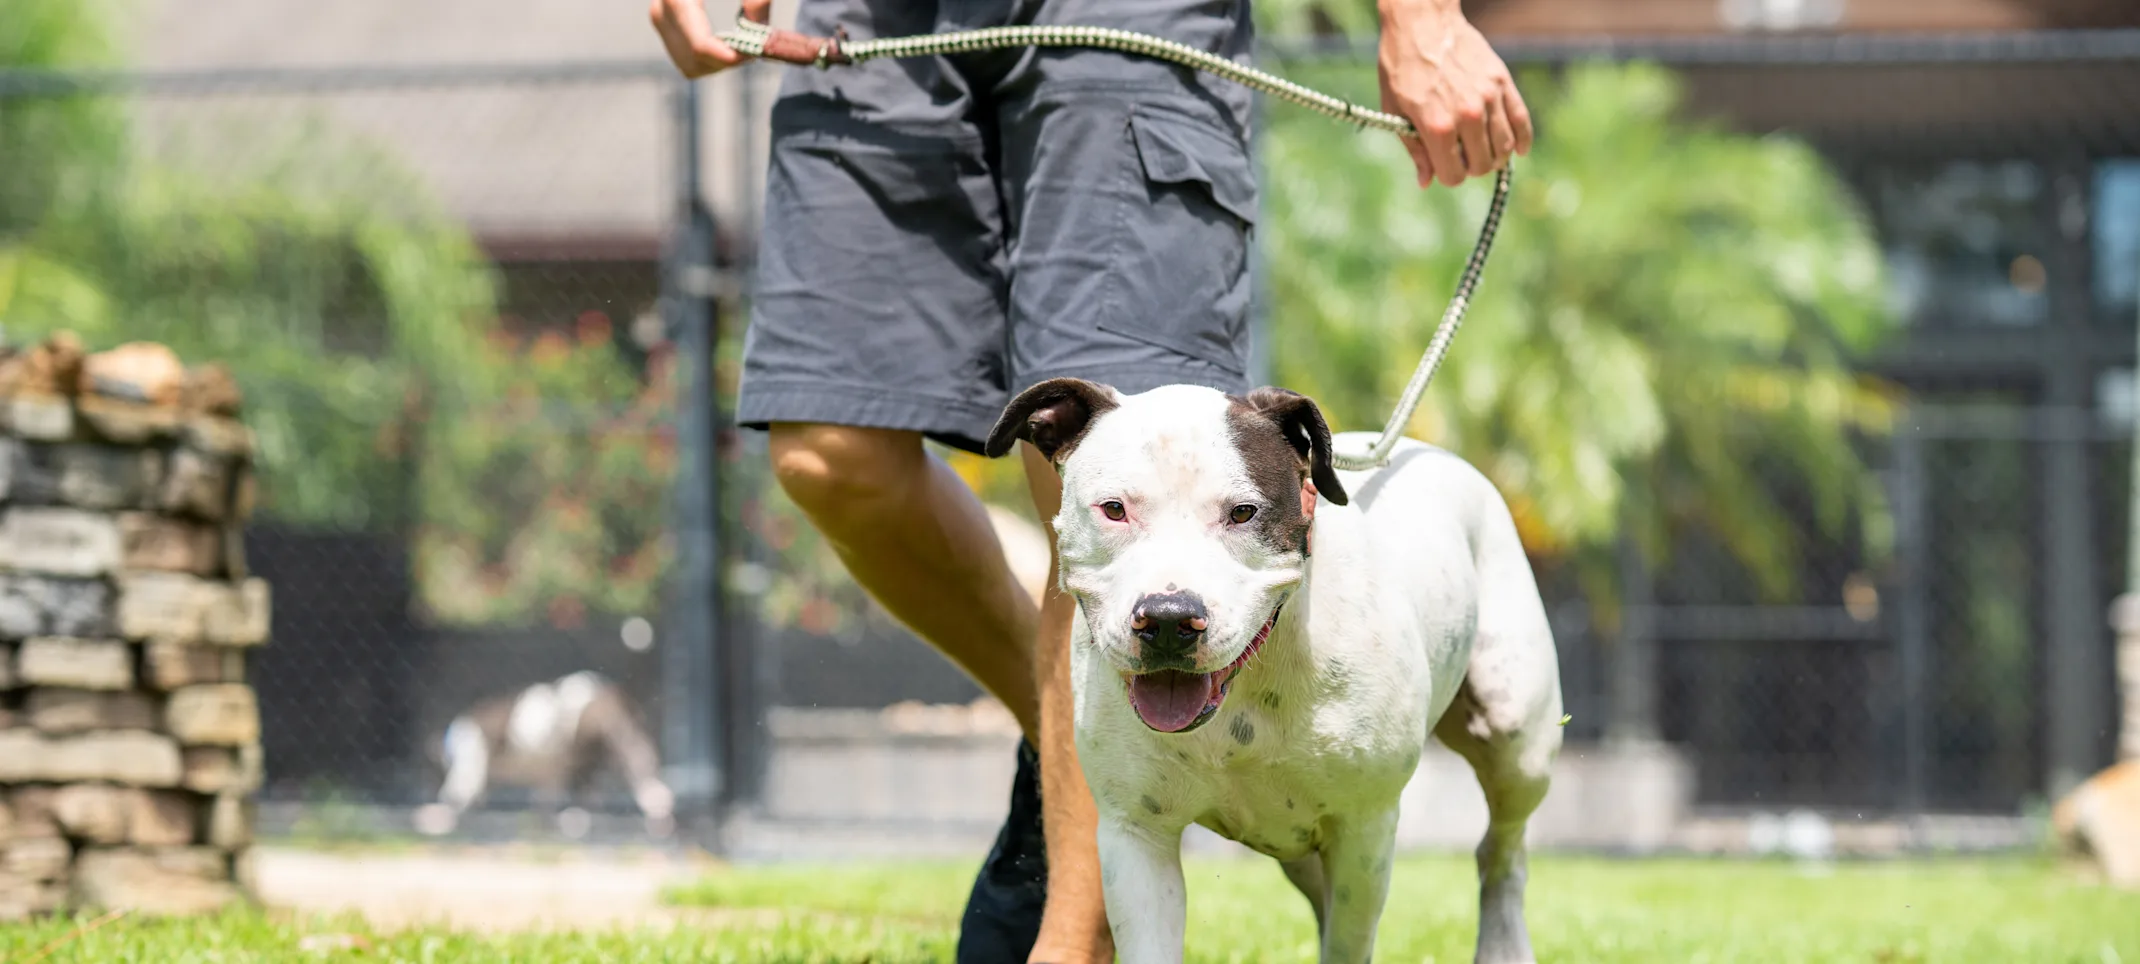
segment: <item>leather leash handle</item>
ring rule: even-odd
[[[761,57],[797,65],[822,67],[852,63],[841,48],[846,36],[845,28],[840,26],[832,37],[818,37],[784,29],[770,29],[765,36]]]

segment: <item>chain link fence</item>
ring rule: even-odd
[[[1575,546],[1535,540],[1561,653],[1570,739],[1593,747],[1661,739],[1691,764],[1690,807],[1720,814],[1807,807],[1854,819],[1925,813],[2022,815],[2109,760],[2113,726],[2108,603],[2122,590],[2140,226],[2140,122],[2122,106],[2140,99],[2140,36],[2128,30],[2014,35],[1765,37],[1502,43],[1537,113],[1541,153],[1524,164],[1513,218],[1443,383],[1463,382],[1466,368],[1531,359],[1492,328],[1516,323],[1537,341],[1583,338],[1586,323],[1649,342],[1631,364],[1740,366],[1743,386],[1816,368],[1826,348],[1791,341],[1710,356],[1663,350],[1665,339],[1704,337],[1639,318],[1711,279],[1654,264],[1699,260],[1709,219],[1739,218],[1782,241],[1738,249],[1782,267],[1750,281],[1789,289],[1794,258],[1830,258],[1820,245],[1860,230],[1877,260],[1877,278],[1848,309],[1878,330],[1838,384],[1796,383],[1808,393],[1865,391],[1880,415],[1824,422],[1855,456],[1848,464],[1797,435],[1818,420],[1701,427],[1694,404],[1673,413],[1748,469],[1657,524]],[[1389,147],[1269,106],[1259,136],[1264,180],[1262,374],[1318,395],[1347,428],[1379,420],[1421,347],[1432,315],[1373,303],[1438,304],[1477,222],[1478,197],[1427,203],[1332,183],[1383,178],[1403,187],[1408,170],[1394,150],[1359,165],[1341,156]],[[857,745],[894,743],[905,724],[940,735],[996,725],[975,751],[984,761],[1014,734],[1000,717],[829,711],[978,698],[977,689],[842,586],[834,570],[818,590],[820,625],[788,622],[756,643],[781,669],[762,697],[775,724],[771,809],[866,818],[872,807],[829,808],[804,788],[863,787],[871,800],[902,795],[896,780],[866,778]],[[1335,37],[1265,43],[1263,66],[1362,103],[1376,102],[1373,46]],[[1644,264],[1608,260],[1564,238],[1539,239],[1560,207],[1568,219],[1661,219]],[[1013,472],[944,453],[1005,516],[1031,518]],[[1486,447],[1464,432],[1537,445],[1505,427],[1425,414],[1413,430],[1472,455]],[[1702,454],[1667,447],[1628,477],[1670,500]],[[1297,291],[1353,291],[1354,317],[1384,312],[1349,353],[1343,328]],[[1611,355],[1569,351],[1552,389],[1623,382]],[[1803,149],[1818,175],[1727,165],[1725,139],[1750,152]],[[1567,286],[1523,305],[1554,324],[1494,317],[1485,303],[1518,285]],[[1700,322],[1720,331],[1781,324],[1725,297]],[[983,804],[960,811],[979,830],[992,818],[994,769],[976,766]],[[1703,192],[1773,196],[1768,206],[1726,204]],[[1579,258],[1630,267],[1612,278],[1581,272]],[[1637,175],[1652,162],[1682,179],[1660,188]],[[1642,97],[1664,97],[1674,123],[1656,123]],[[1497,474],[1527,522],[1524,483]],[[1564,260],[1545,269],[1526,264],[1526,245]],[[1790,193],[1829,182],[1841,203]],[[1643,200],[1644,191],[1696,197],[1684,205]],[[1374,220],[1385,206],[1430,226]],[[1787,312],[1807,315],[1818,300],[1783,297]],[[1607,579],[1588,580],[1585,560],[1602,560]],[[813,753],[829,772],[808,772],[795,760]],[[1570,319],[1569,308],[1624,318]],[[1467,404],[1501,404],[1483,388]],[[1632,134],[1597,130],[1638,120]],[[1645,86],[1654,66],[1671,84]]]
[[[1665,62],[1680,77],[1688,114],[1748,135],[1810,144],[1854,198],[1880,249],[1891,334],[1856,366],[1899,404],[1885,430],[1858,434],[1864,467],[1877,482],[1879,507],[1854,538],[1834,539],[1787,462],[1788,440],[1764,453],[1762,484],[1783,496],[1802,540],[1789,592],[1764,594],[1719,540],[1732,519],[1674,534],[1671,560],[1625,601],[1648,608],[1644,620],[1563,644],[1598,647],[1598,659],[1655,668],[1651,686],[1609,677],[1596,686],[1601,735],[1655,733],[1686,750],[1696,765],[1696,801],[1730,808],[1808,806],[1836,811],[2013,813],[2033,808],[2109,760],[2113,725],[2108,606],[2125,584],[2135,279],[2140,277],[2139,125],[2122,107],[2140,88],[2132,31],[2004,36],[1767,38],[1624,45],[1535,45],[1512,53],[1565,74],[1590,55]]]
[[[407,834],[417,808],[440,801],[450,765],[469,770],[472,756],[447,738],[456,719],[480,722],[485,735],[480,799],[457,827],[466,834],[590,832],[638,815],[622,747],[656,741],[664,731],[663,652],[656,645],[675,565],[678,372],[662,287],[678,204],[676,85],[660,63],[240,71],[147,74],[6,72],[0,83],[0,258],[9,282],[0,304],[12,341],[72,328],[95,350],[128,340],[166,341],[190,361],[221,363],[238,378],[261,449],[262,504],[245,546],[254,570],[276,588],[274,641],[255,661],[269,769],[260,797],[267,829],[300,834]],[[600,715],[610,736],[563,738],[557,732]],[[590,819],[553,825],[547,814],[576,803]]]
[[[16,273],[9,337],[73,326],[96,346],[147,337],[233,368],[263,444],[263,503],[246,552],[276,591],[274,642],[256,658],[268,763],[263,823],[286,834],[402,834],[446,784],[452,721],[480,721],[502,746],[536,732],[584,672],[615,684],[621,716],[657,748],[666,782],[688,801],[738,804],[731,849],[779,849],[832,822],[947,829],[984,841],[999,819],[1017,731],[970,681],[869,603],[766,474],[763,437],[694,422],[685,334],[711,332],[715,399],[732,398],[755,215],[741,207],[703,224],[701,170],[747,198],[764,146],[738,118],[761,117],[776,74],[757,67],[683,111],[664,63],[163,75],[0,73],[0,184],[0,250]],[[1618,536],[1570,523],[1586,503],[1495,462],[1537,553],[1561,648],[1572,742],[1661,739],[1691,760],[1698,806],[2015,813],[2108,758],[2111,701],[2106,606],[2122,588],[2140,215],[2140,39],[2109,32],[2023,39],[1792,39],[1504,46],[1538,105],[1541,146],[1583,138],[1580,96],[1606,97],[1601,64],[1663,63],[1684,99],[1678,112],[1750,144],[1804,143],[1861,213],[1880,260],[1879,298],[1860,309],[1892,330],[1837,384],[1879,402],[1884,416],[1706,427],[1753,504],[1703,496],[1723,474],[1692,450],[1629,456],[1631,488],[1656,510]],[[1443,192],[1397,209],[1450,229],[1428,238],[1355,219],[1365,252],[1317,257],[1313,218],[1377,196],[1324,194],[1333,178],[1302,175],[1315,141],[1373,154],[1351,183],[1405,174],[1389,146],[1338,141],[1321,118],[1290,124],[1274,104],[1258,145],[1265,171],[1263,356],[1271,378],[1317,392],[1351,424],[1378,419],[1432,318],[1404,310],[1349,336],[1303,309],[1301,265],[1342,265],[1354,303],[1438,303],[1477,221],[1470,194]],[[1517,180],[1518,209],[1444,385],[1499,400],[1470,374],[1597,329],[1642,348],[1630,364],[1759,392],[1827,350],[1791,334],[1774,351],[1673,355],[1670,329],[1644,327],[1642,306],[1703,297],[1692,274],[1578,276],[1588,257],[1552,224],[1646,216],[1614,200],[1644,190],[1605,156],[1539,156]],[[493,762],[462,835],[641,838],[644,788],[615,742],[602,749]],[[993,505],[1015,568],[1046,564],[1015,464],[940,452]],[[1263,62],[1287,76],[1373,102],[1372,50],[1323,41],[1267,45]],[[1510,412],[1471,421],[1443,394],[1413,430],[1465,452],[1551,450]],[[1623,379],[1596,339],[1551,360],[1562,391]],[[1641,252],[1645,267],[1696,259],[1717,204],[1677,212],[1685,237]],[[1574,277],[1567,301],[1607,321],[1560,314],[1550,299],[1492,304]],[[1585,143],[1667,153],[1684,130],[1645,118],[1659,141]],[[1854,463],[1773,426],[1845,437]],[[1764,191],[1743,178],[1683,184],[1679,193]],[[1823,223],[1780,229],[1813,245],[1853,230]],[[688,505],[695,452],[708,456],[700,510]],[[1781,323],[1722,311],[1706,316],[1719,329]],[[1650,384],[1673,419],[1701,412]],[[1822,251],[1754,247],[1779,265]],[[585,809],[579,825],[553,819],[560,801]]]

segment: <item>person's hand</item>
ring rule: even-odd
[[[649,17],[673,62],[687,78],[700,78],[739,64],[749,58],[720,40],[713,29],[703,7],[703,0],[650,0]],[[743,16],[759,23],[768,23],[771,0],[741,0]]]
[[[1528,154],[1532,139],[1531,117],[1504,62],[1479,32],[1462,15],[1458,0],[1380,0],[1382,26],[1379,61],[1383,110],[1409,119],[1421,136],[1402,138],[1416,166],[1422,188],[1438,180],[1449,187],[1499,168],[1513,154]]]

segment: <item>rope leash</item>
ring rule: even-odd
[[[849,42],[843,28],[830,37],[815,37],[738,18],[737,29],[719,38],[734,49],[750,56],[824,69],[876,59],[951,55],[1014,47],[1077,47],[1098,48],[1157,58],[1226,78],[1276,98],[1364,128],[1373,128],[1406,137],[1417,137],[1417,130],[1403,117],[1365,108],[1196,48],[1154,36],[1110,28],[1082,26],[1010,26]],[[1511,169],[1506,163],[1497,174],[1492,199],[1473,248],[1453,294],[1420,361],[1382,433],[1365,452],[1337,452],[1332,460],[1338,469],[1360,471],[1385,465],[1458,331],[1497,234],[1510,191]]]

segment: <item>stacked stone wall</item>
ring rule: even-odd
[[[31,348],[0,351],[0,920],[73,909],[203,912],[251,897],[252,795],[262,776],[258,703],[248,681],[247,654],[269,636],[269,587],[246,570],[241,530],[254,502],[253,436],[240,419],[240,396],[227,375],[210,365],[188,369],[162,346],[136,343],[89,356],[63,334]]]

